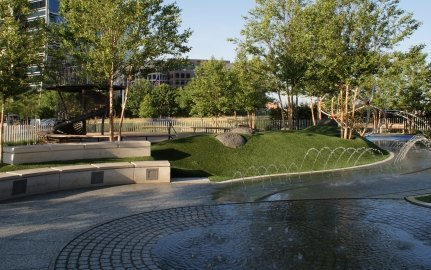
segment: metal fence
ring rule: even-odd
[[[241,126],[246,126],[250,123],[247,117],[230,118],[182,118],[160,119],[138,118],[140,119],[125,119],[123,125],[122,132],[156,133],[169,132],[175,133],[198,132],[204,132],[211,133],[224,132],[223,128],[229,129]],[[38,142],[41,138],[40,134],[51,131],[53,125],[5,125],[4,129],[5,133],[5,142],[11,144],[17,143],[22,144],[29,144]],[[414,120],[408,119],[401,117],[393,117],[380,120],[378,132],[401,132],[430,131],[431,118],[418,118]],[[258,117],[256,120],[256,128],[260,130],[279,130],[287,125],[287,119],[284,123],[280,120],[273,120],[266,117]],[[101,133],[102,130],[109,131],[109,125],[106,120],[102,125],[101,120],[89,120],[86,125],[87,129],[87,133]],[[294,128],[300,130],[313,125],[311,119],[300,119],[293,122]],[[114,126],[114,130],[117,132],[119,128],[119,119],[115,119]],[[357,123],[359,125],[365,126],[365,119],[359,119]],[[369,122],[368,127],[369,132],[373,130],[373,125]]]
[[[122,132],[151,132],[166,131],[170,126],[174,132],[180,133],[191,132],[204,131],[211,133],[223,132],[223,129],[228,129],[240,126],[249,126],[249,119],[245,117],[238,117],[236,118],[182,118],[160,119],[141,118],[137,119],[125,119],[122,128]],[[255,123],[258,130],[279,130],[283,127],[288,125],[286,120],[284,126],[281,120],[272,120],[266,117],[261,117],[256,119]],[[102,123],[99,119],[99,121],[89,121],[87,124],[87,133],[99,133],[103,130],[108,131],[110,125],[106,122]],[[294,120],[294,125],[295,129],[303,129],[312,125],[312,121],[309,119],[302,119],[298,120]],[[114,127],[115,132],[119,130],[119,121],[115,121]]]

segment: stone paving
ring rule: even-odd
[[[431,153],[416,159],[408,159],[415,169],[402,174],[392,168],[380,168],[376,171],[333,174],[322,176],[303,177],[298,181],[290,181],[284,186],[268,186],[266,182],[260,194],[246,195],[255,191],[240,186],[237,191],[229,185],[220,186],[203,181],[177,182],[170,184],[129,185],[99,189],[80,190],[41,195],[18,200],[0,203],[0,270],[43,269],[287,269],[431,269],[431,209],[410,204],[404,200],[404,196],[431,193]],[[234,194],[240,203],[232,203],[231,197],[222,194]],[[256,199],[273,201],[252,202]],[[214,193],[218,194],[218,200],[213,199]],[[259,191],[262,184],[256,183]]]
[[[431,269],[431,217],[429,209],[415,207],[401,200],[369,200],[341,200],[278,202],[270,202],[189,207],[170,209],[139,214],[112,221],[92,229],[78,236],[63,249],[55,261],[55,269]]]

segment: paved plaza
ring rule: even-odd
[[[404,200],[404,196],[431,193],[431,155],[427,154],[411,158],[409,167],[401,172],[395,170],[387,165],[371,170],[311,176],[288,180],[283,187],[275,181],[247,186],[224,184],[212,184],[205,180],[179,181],[170,184],[121,186],[98,189],[80,190],[35,196],[24,199],[0,203],[0,269],[247,269],[431,269],[431,208],[414,205]],[[263,191],[255,195],[261,186]]]

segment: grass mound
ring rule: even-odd
[[[416,199],[423,202],[427,203],[431,203],[431,195],[426,195],[428,196],[417,196]]]
[[[373,144],[360,138],[352,140],[341,140],[338,135],[337,129],[332,127],[319,127],[297,132],[283,131],[259,133],[253,136],[246,136],[247,142],[243,147],[235,149],[227,148],[217,141],[214,135],[202,135],[167,141],[153,145],[152,150],[152,156],[157,160],[170,160],[173,169],[172,173],[174,177],[189,176],[206,176],[213,180],[219,180],[256,175],[281,173],[316,170],[344,167],[369,163],[384,159],[386,153]]]

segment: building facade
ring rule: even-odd
[[[29,7],[31,11],[31,15],[28,18],[29,22],[39,19],[41,19],[47,24],[59,22],[59,0],[29,0]],[[41,72],[40,68],[36,66],[31,66],[28,70],[29,76],[40,76]],[[41,56],[45,58],[47,62],[48,56],[45,48],[41,48]],[[38,82],[31,85],[36,89],[41,89],[42,85],[42,82]],[[47,45],[50,46],[50,44]]]
[[[165,73],[158,72],[150,73],[146,76],[147,80],[151,82],[153,85],[157,85],[163,83],[167,84],[173,87],[177,88],[186,86],[192,79],[195,75],[195,69],[203,63],[210,60],[198,59],[189,59],[187,65],[180,69],[176,70],[169,71]],[[231,65],[230,61],[225,61],[226,66],[230,67]]]
[[[32,14],[29,18],[30,21],[35,19],[38,18],[43,18],[47,24],[60,21],[59,20],[59,0],[29,0],[30,9],[34,12]]]

